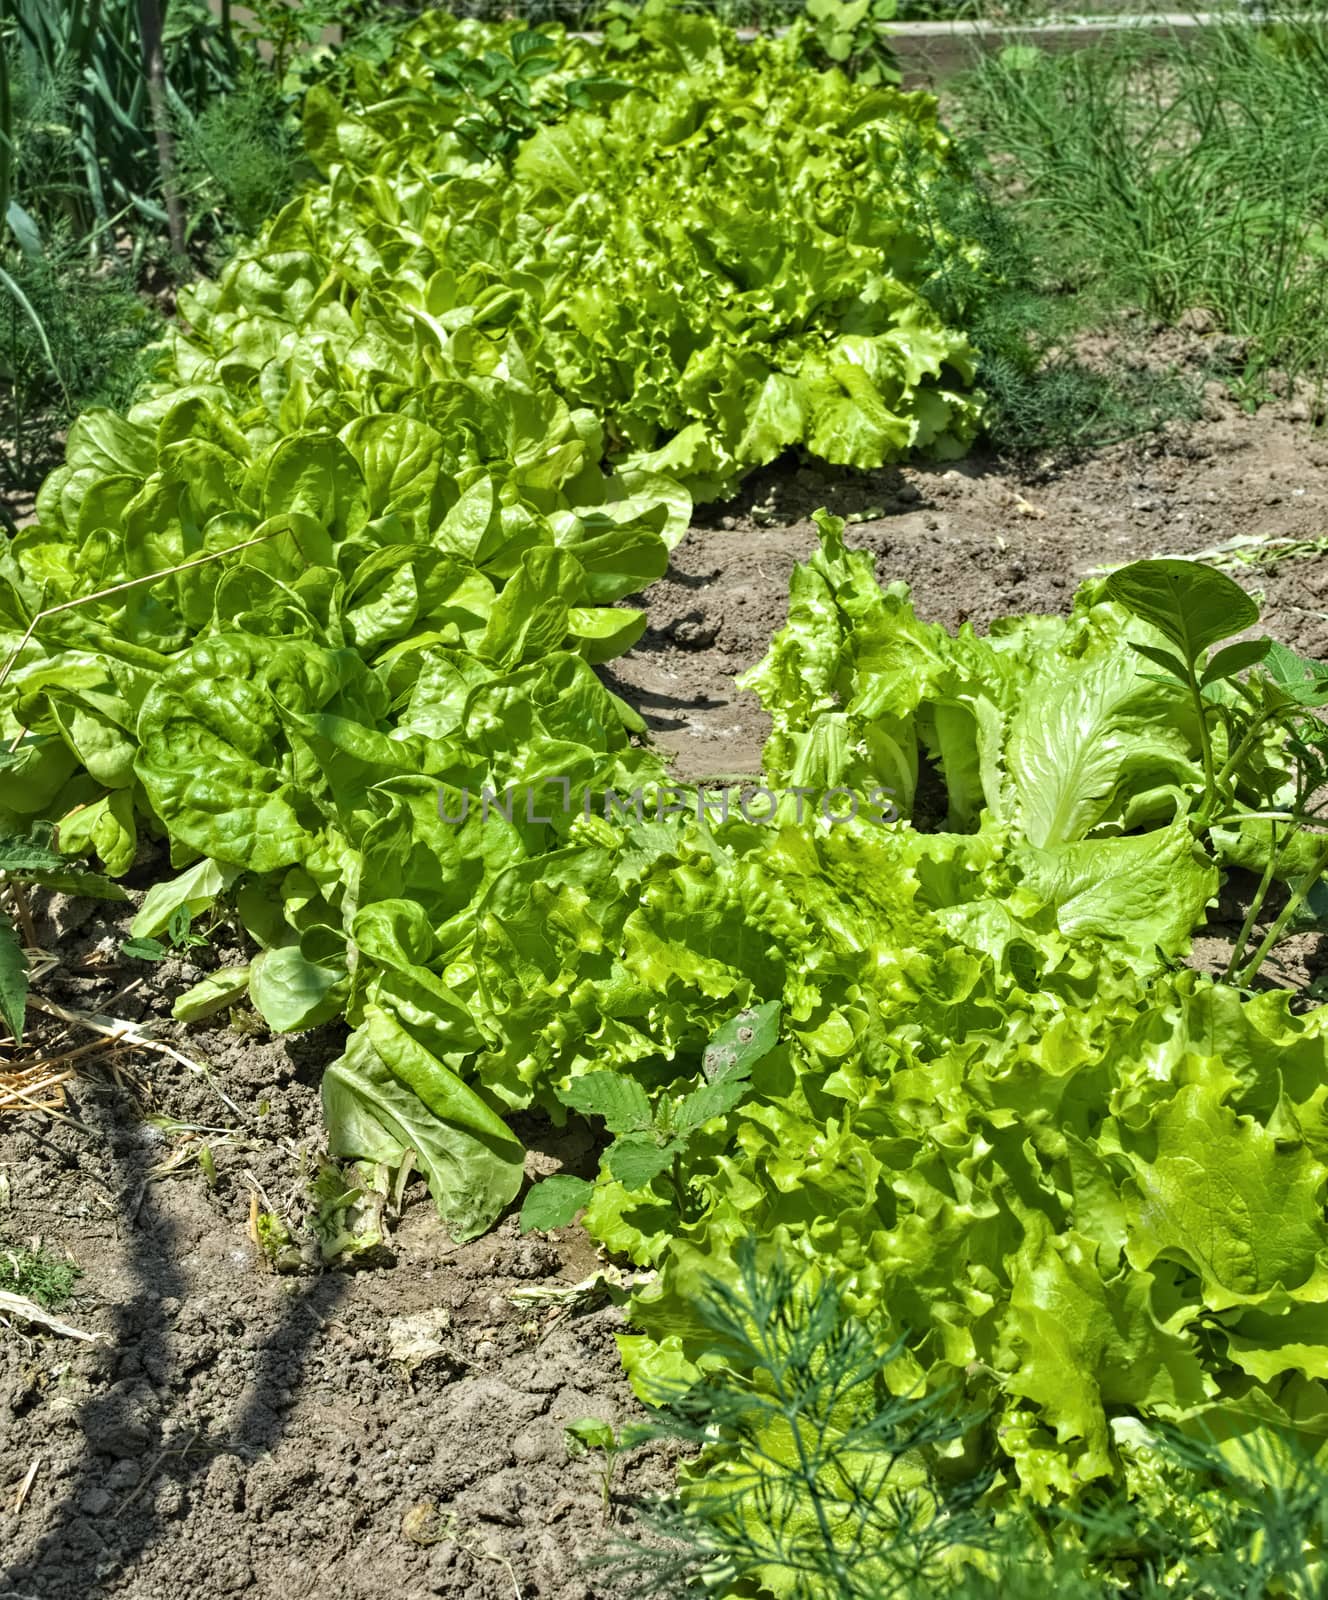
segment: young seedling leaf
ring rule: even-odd
[[[120,953],[124,958],[156,962],[164,959],[167,953],[167,947],[159,939],[144,937],[137,937],[122,941]]]
[[[565,1424],[564,1439],[569,1459],[576,1459],[594,1450],[612,1451],[616,1442],[612,1425],[600,1419],[586,1417]]]
[[[28,987],[28,972],[27,963],[18,933],[7,919],[0,917],[0,1016],[16,1043],[21,1043],[25,1016]]]
[[[1205,649],[1253,625],[1259,617],[1258,605],[1232,578],[1202,563],[1173,558],[1138,561],[1112,574],[1105,585],[1106,596],[1156,628],[1178,648],[1187,664],[1195,665]]]
[[[520,1225],[523,1232],[552,1230],[568,1226],[579,1211],[588,1205],[593,1192],[593,1184],[583,1179],[569,1175],[557,1175],[535,1184],[527,1194],[520,1213]]]
[[[559,1099],[569,1107],[585,1115],[603,1117],[610,1132],[617,1134],[637,1132],[650,1128],[652,1124],[650,1103],[644,1089],[639,1082],[610,1071],[596,1071],[574,1079],[565,1090],[558,1091]]]

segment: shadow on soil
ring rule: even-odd
[[[111,1135],[112,1110],[89,1104],[85,1111],[115,1163],[119,1208],[134,1296],[115,1307],[115,1325],[108,1342],[92,1346],[109,1387],[81,1404],[76,1418],[83,1435],[82,1453],[66,1493],[30,1552],[9,1572],[0,1600],[28,1600],[38,1594],[90,1595],[121,1583],[161,1535],[169,1518],[153,1499],[156,1480],[167,1476],[184,1489],[227,1453],[249,1462],[273,1448],[284,1430],[283,1416],[317,1337],[346,1291],[346,1279],[337,1273],[318,1277],[296,1294],[281,1321],[259,1353],[255,1374],[234,1417],[212,1429],[194,1428],[171,1416],[171,1401],[151,1386],[171,1371],[171,1319],[189,1290],[179,1259],[177,1230],[157,1211],[147,1173],[155,1154],[149,1146],[135,1146],[131,1154],[120,1153]]]

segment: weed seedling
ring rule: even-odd
[[[28,994],[28,971],[24,948],[36,945],[36,936],[27,896],[32,887],[111,900],[125,900],[125,892],[108,878],[68,862],[51,847],[49,828],[45,836],[35,833],[29,837],[0,837],[0,899],[7,902],[7,909],[0,910],[0,1018],[16,1042],[21,1042]]]
[[[569,1461],[596,1457],[605,1522],[609,1519],[611,1508],[612,1483],[618,1459],[644,1437],[639,1429],[627,1428],[618,1433],[609,1422],[587,1416],[571,1422],[564,1427],[564,1443]]]
[[[661,1094],[652,1103],[641,1083],[608,1070],[583,1074],[558,1094],[563,1103],[582,1114],[600,1116],[615,1137],[603,1160],[609,1175],[630,1190],[641,1190],[662,1176],[669,1185],[680,1218],[686,1218],[689,1208],[683,1161],[689,1146],[703,1125],[731,1110],[751,1091],[751,1070],[777,1043],[781,1005],[774,1001],[741,1011],[714,1034],[702,1058],[702,1083],[681,1096]],[[521,1213],[525,1229],[564,1227],[589,1200],[592,1186],[580,1179],[560,1175],[534,1186]]]
[[[82,1270],[70,1260],[55,1256],[40,1247],[30,1248],[0,1244],[0,1289],[34,1301],[47,1309],[57,1309],[69,1299]]]

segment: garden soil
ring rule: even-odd
[[[622,1314],[604,1299],[562,1303],[557,1293],[597,1272],[596,1253],[575,1230],[523,1239],[514,1220],[459,1248],[444,1235],[418,1182],[406,1188],[388,1259],[351,1271],[275,1271],[251,1235],[255,1209],[289,1218],[297,1237],[320,1150],[318,1079],[342,1045],[336,1028],[274,1040],[250,1017],[247,1029],[175,1026],[169,1006],[203,971],[177,959],[150,966],[119,955],[125,921],[86,901],[38,905],[40,941],[58,961],[35,985],[44,1003],[142,1024],[206,1073],[161,1050],[126,1049],[83,1057],[61,1122],[35,1113],[0,1118],[0,1249],[37,1241],[83,1268],[64,1320],[98,1337],[92,1344],[0,1322],[0,1600],[176,1600],[247,1594],[269,1600],[454,1597],[588,1600],[621,1592],[584,1562],[611,1539],[632,1534],[640,1499],[667,1488],[676,1465],[666,1444],[647,1445],[616,1465],[606,1510],[600,1465],[566,1458],[563,1425],[585,1415],[621,1422],[634,1414],[614,1345]],[[603,675],[642,715],[685,777],[758,774],[765,723],[755,698],[731,687],[784,620],[789,570],[815,546],[810,511],[822,505],[850,518],[849,543],[873,552],[880,579],[908,581],[921,616],[982,629],[1004,613],[1063,609],[1092,568],[1157,553],[1199,554],[1235,537],[1305,541],[1275,563],[1249,566],[1241,580],[1265,596],[1267,627],[1301,650],[1328,657],[1328,556],[1304,551],[1328,532],[1328,441],[1308,425],[1303,402],[1244,416],[1212,392],[1204,422],[1069,464],[1017,468],[989,459],[855,476],[781,467],[750,483],[740,502],[704,513],[646,599],[651,626],[635,650]],[[590,1140],[528,1128],[531,1173],[594,1171]],[[30,1044],[48,1054],[92,1041],[87,1025],[36,1016]],[[205,966],[240,954],[195,952]]]

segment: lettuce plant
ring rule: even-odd
[[[525,63],[547,62],[521,32],[509,40],[522,63],[491,50],[493,74],[522,84],[522,115],[483,134],[484,150],[504,159],[477,164],[475,90],[439,82],[439,60],[455,61],[490,36],[437,11],[413,28],[388,80],[368,72],[352,97],[312,91],[304,115],[309,150],[344,192],[347,178],[427,184],[432,205],[419,222],[419,243],[437,265],[482,265],[496,292],[501,284],[542,379],[567,399],[602,415],[611,458],[676,476],[700,499],[730,494],[745,473],[794,445],[830,462],[870,468],[912,454],[961,455],[978,428],[973,352],[961,330],[946,326],[922,294],[928,263],[970,247],[944,233],[925,195],[953,161],[933,96],[862,87],[800,65],[797,40],[741,45],[712,19],[646,8],[622,51],[565,41],[559,70],[525,83]],[[509,158],[510,133],[531,132]]]
[[[1253,1478],[1233,1465],[1219,1438],[1164,1428],[1134,1431],[1146,1483],[1078,1506],[1004,1507],[985,1498],[986,1474],[938,1471],[965,1426],[951,1395],[901,1391],[891,1372],[899,1350],[881,1348],[867,1323],[846,1310],[834,1280],[777,1260],[762,1265],[749,1240],[739,1247],[732,1276],[703,1283],[699,1301],[713,1344],[727,1359],[692,1383],[663,1383],[652,1422],[639,1433],[679,1441],[693,1453],[678,1493],[645,1508],[646,1524],[660,1539],[621,1539],[594,1562],[633,1583],[633,1593],[671,1597],[759,1591],[799,1600],[933,1600],[1033,1600],[1048,1593],[1070,1600],[1103,1600],[1126,1594],[1142,1600],[1311,1600],[1322,1588],[1325,1467],[1303,1450],[1282,1461],[1264,1453]]]

